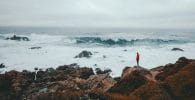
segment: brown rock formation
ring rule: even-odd
[[[60,66],[57,69],[49,68],[45,71],[39,70],[37,73],[37,80],[34,80],[35,73],[24,70],[23,72],[11,71],[4,74],[0,74],[0,99],[3,100],[71,100],[86,100],[90,99],[97,100],[97,99],[104,100],[112,99],[119,100],[185,100],[195,100],[195,93],[195,60],[189,59],[182,57],[174,64],[169,64],[148,70],[141,67],[126,67],[123,71],[121,77],[113,78],[109,75],[109,71],[100,71],[104,73],[94,74],[92,68],[83,67],[81,68],[76,64]]]

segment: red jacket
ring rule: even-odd
[[[139,61],[140,56],[138,52],[137,51],[136,60]]]

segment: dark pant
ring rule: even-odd
[[[137,59],[137,66],[139,66],[139,61]]]

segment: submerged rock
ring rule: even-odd
[[[85,51],[83,51],[76,56],[74,57],[77,58],[81,58],[85,57],[86,58],[90,58],[92,55],[93,54],[89,51],[83,50]]]
[[[21,40],[25,41],[29,41],[31,40],[27,37],[23,37],[14,35],[15,36],[9,37],[11,38],[6,38],[6,40],[16,40],[21,41]]]
[[[183,49],[179,48],[173,48],[172,51],[185,51]]]

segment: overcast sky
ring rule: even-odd
[[[0,0],[0,26],[27,26],[56,27],[104,27],[137,28],[175,28],[177,29],[182,28],[187,29],[191,29],[195,28],[195,0]]]

